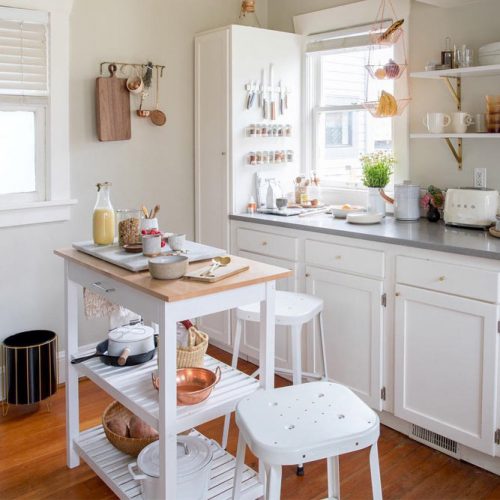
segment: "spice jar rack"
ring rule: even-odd
[[[292,128],[291,124],[271,124],[261,123],[259,124],[251,124],[247,127],[245,132],[246,136],[251,137],[292,137]]]
[[[271,151],[255,151],[250,152],[247,156],[247,164],[253,166],[258,165],[281,164],[286,164],[294,162],[294,154],[293,150],[273,150]]]

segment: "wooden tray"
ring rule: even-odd
[[[209,270],[211,266],[206,266],[202,268],[184,275],[184,279],[204,282],[211,283],[217,282],[224,279],[229,277],[243,272],[249,270],[249,265],[233,264],[230,263],[226,266],[220,267],[213,272],[211,276],[202,276],[202,274]]]

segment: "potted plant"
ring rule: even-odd
[[[426,194],[422,197],[420,202],[422,207],[427,209],[427,219],[431,222],[436,222],[441,218],[440,211],[444,205],[445,195],[441,189],[431,185],[427,189]]]
[[[382,189],[390,182],[390,177],[393,173],[393,165],[397,162],[391,152],[383,151],[378,151],[366,155],[362,155],[360,159],[362,164],[363,172],[362,179],[363,183],[368,189],[368,199],[367,208],[369,213],[382,213],[385,217],[385,201],[381,196]]]

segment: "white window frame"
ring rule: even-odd
[[[43,106],[41,98],[25,96],[23,104],[19,104],[20,100],[19,96],[1,100],[0,106],[9,106],[12,110],[14,105],[36,108],[37,114],[36,121],[38,125],[45,123],[45,132],[44,151],[37,151],[38,158],[45,161],[37,164],[37,168],[44,168],[44,185],[39,187],[39,196],[27,197],[12,195],[11,199],[0,197],[0,228],[30,224],[69,220],[71,213],[70,207],[77,203],[70,195],[69,114],[69,19],[74,0],[1,0],[1,8],[24,9],[48,13],[49,21],[49,41],[48,50],[50,95]]]

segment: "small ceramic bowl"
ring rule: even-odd
[[[161,256],[148,260],[149,270],[153,278],[163,280],[171,280],[181,278],[187,272],[188,262],[188,256],[175,255],[173,256]]]

